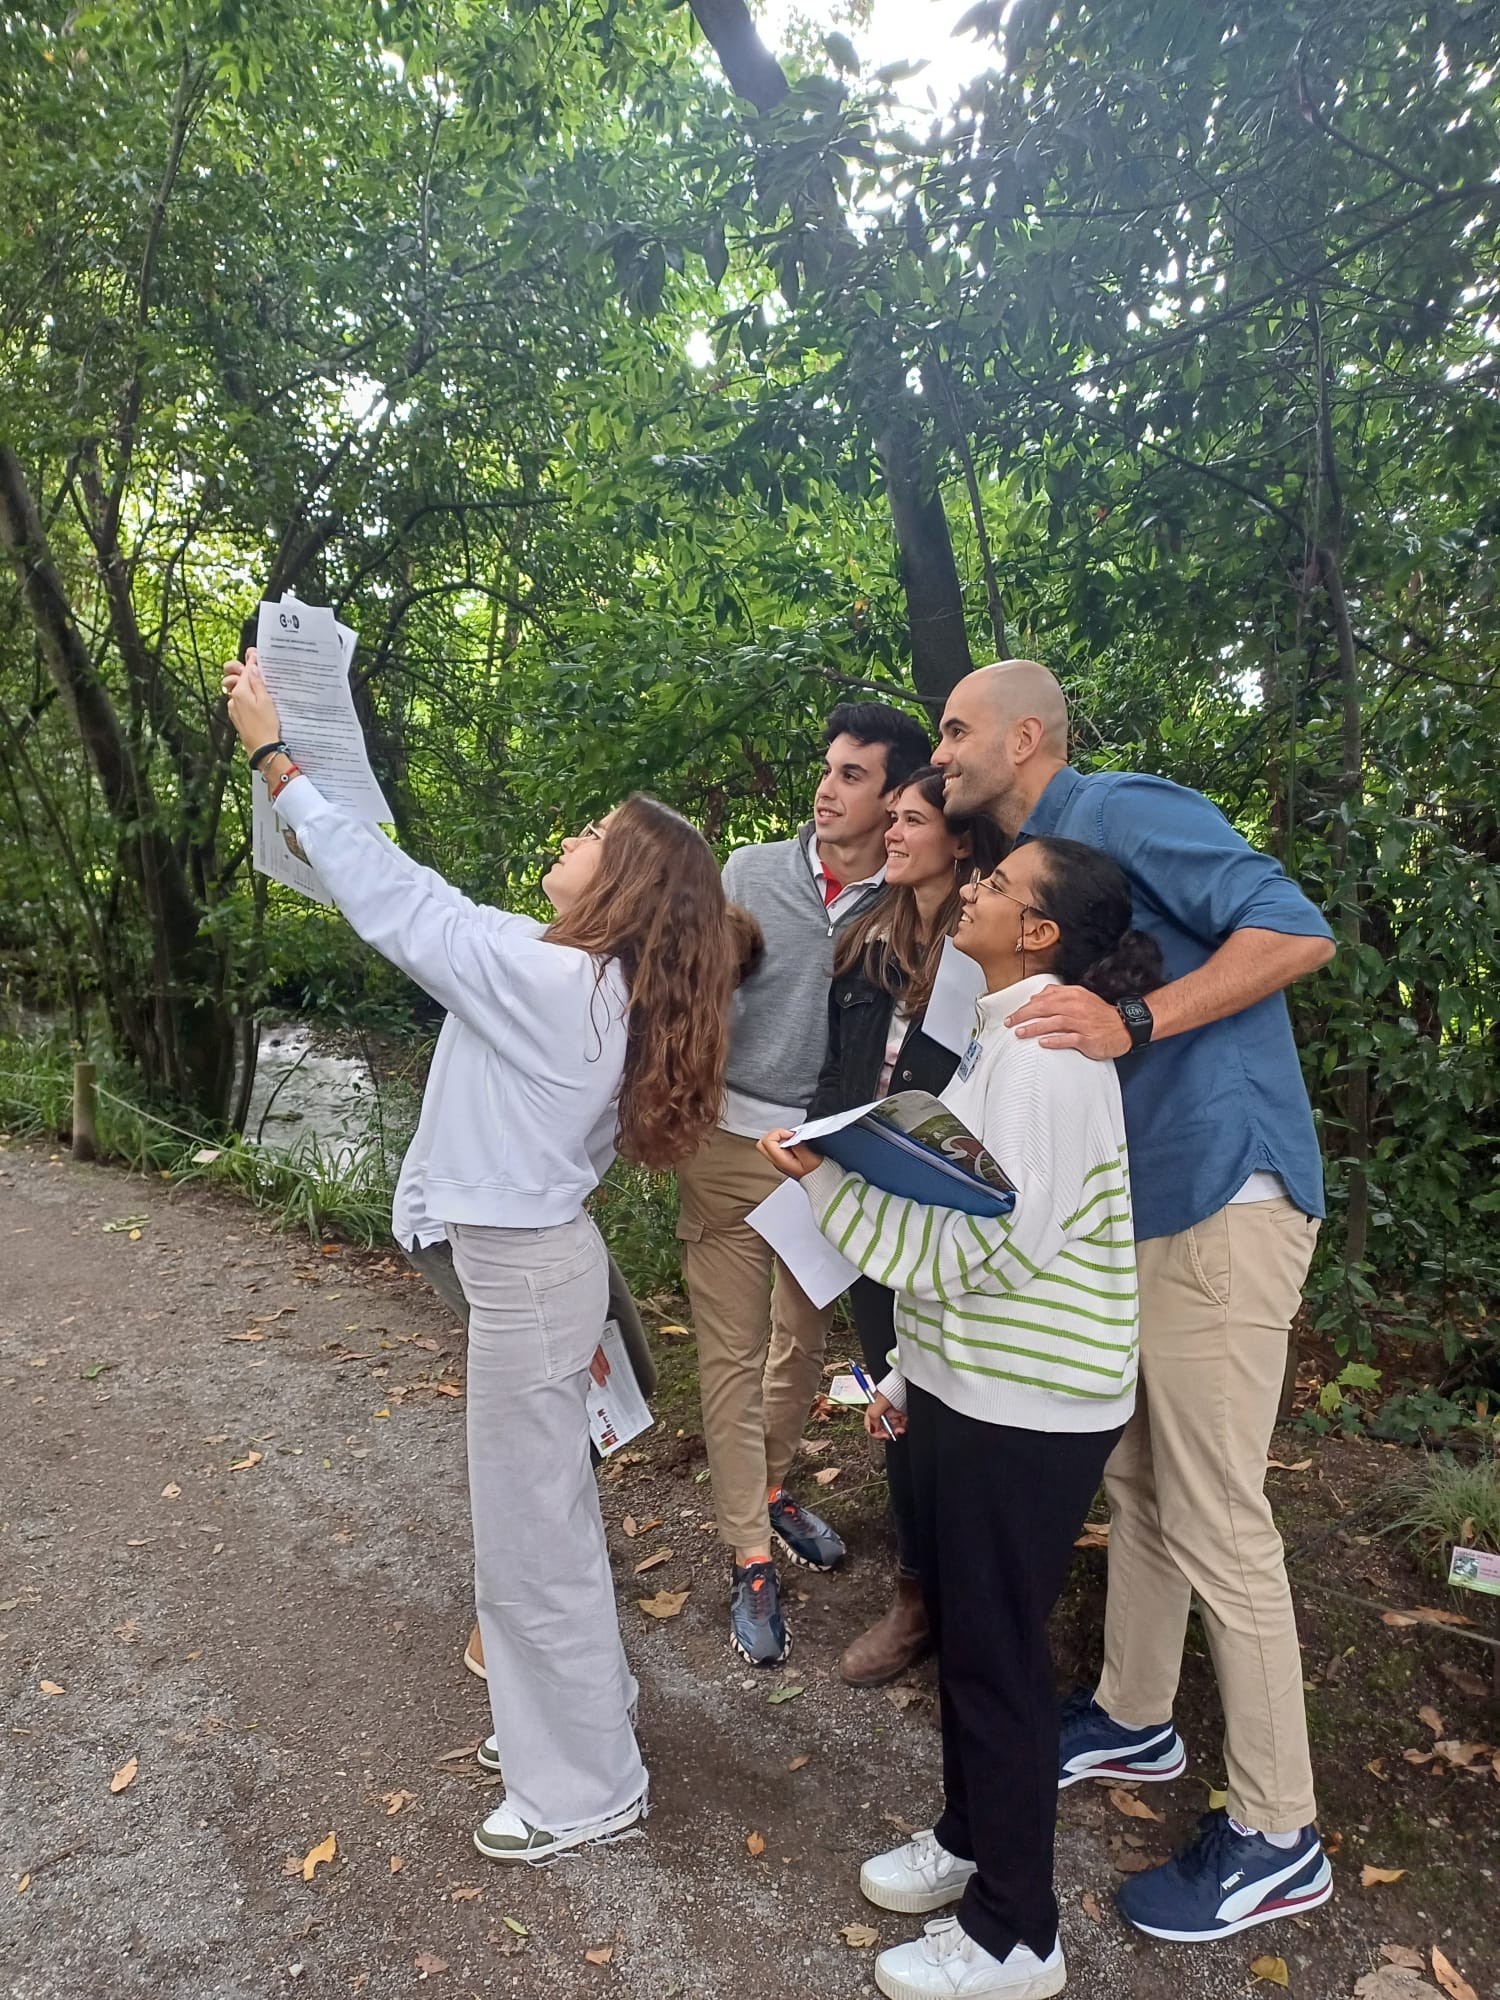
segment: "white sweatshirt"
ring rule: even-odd
[[[625,1062],[627,995],[616,961],[603,965],[577,948],[546,942],[537,920],[476,904],[398,849],[378,828],[329,803],[305,775],[284,788],[275,809],[295,832],[310,862],[356,933],[449,1009],[433,1057],[417,1131],[402,1165],[393,1207],[393,1233],[404,1246],[441,1240],[448,1222],[511,1228],[547,1227],[572,1220],[615,1156],[618,1093]]]
[[[1011,1215],[984,1219],[888,1195],[827,1159],[802,1181],[821,1231],[863,1272],[894,1291],[899,1367],[879,1385],[895,1405],[904,1404],[904,1377],[956,1410],[984,1422],[1030,1430],[1080,1432],[1113,1429],[1133,1413],[1138,1363],[1138,1294],[1124,1123],[1115,1066],[1069,1050],[1049,1050],[1003,1026],[1006,1017],[1055,980],[1040,974],[979,1000],[975,1038],[941,1099],[1010,1173],[1018,1192]]]

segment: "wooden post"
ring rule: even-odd
[[[74,1064],[73,1083],[72,1158],[82,1162],[94,1161],[97,1156],[97,1138],[95,1118],[95,1064],[88,1061],[79,1061]]]

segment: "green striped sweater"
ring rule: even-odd
[[[822,1232],[866,1275],[896,1291],[897,1377],[881,1385],[894,1403],[902,1400],[902,1377],[977,1420],[1032,1430],[1089,1431],[1120,1426],[1133,1411],[1138,1351],[1138,1293],[1124,1124],[1115,1065],[1015,1037],[1003,1019],[1053,980],[1039,975],[979,1001],[976,1043],[941,1098],[1007,1169],[1019,1192],[1011,1216],[982,1219],[888,1195],[826,1160],[802,1182]]]

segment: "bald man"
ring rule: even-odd
[[[1183,1942],[1220,1937],[1327,1901],[1332,1878],[1316,1829],[1298,1640],[1280,1540],[1264,1490],[1267,1449],[1278,1408],[1292,1322],[1324,1209],[1321,1159],[1283,991],[1333,956],[1327,923],[1273,860],[1251,848],[1207,798],[1157,777],[1116,771],[1082,775],[1067,764],[1067,705],[1055,677],[1039,663],[1016,659],[968,675],[947,701],[937,753],[950,812],[988,812],[1012,838],[1067,837],[1107,851],[1131,880],[1136,924],[1160,942],[1167,976],[1160,989],[1109,1004],[1081,988],[1052,985],[1007,1017],[1017,1035],[1120,1064],[1140,1283],[1140,1390],[1136,1411],[1105,1471],[1111,1518],[1104,1670],[1097,1691],[1073,1694],[1062,1708],[1059,1780],[1170,1781],[1187,1763],[1172,1717],[1190,1601],[1197,1597],[1224,1705],[1228,1801],[1183,1854],[1127,1880],[1118,1896],[1123,1915],[1141,1931]]]

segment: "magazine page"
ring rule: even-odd
[[[924,1091],[907,1091],[894,1094],[875,1107],[870,1116],[880,1120],[948,1164],[1002,1192],[1014,1192],[1014,1185],[988,1150],[939,1099]]]

